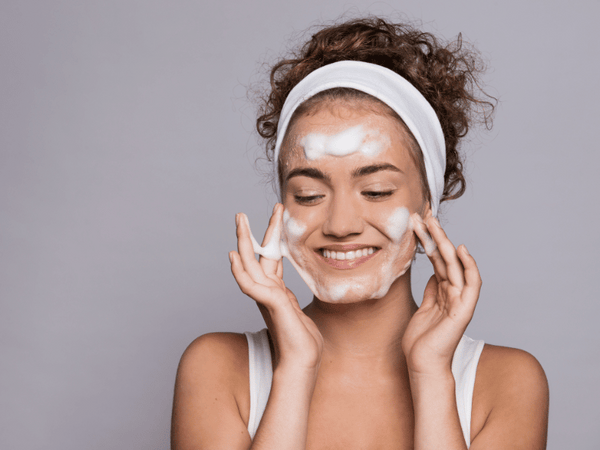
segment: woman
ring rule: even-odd
[[[238,250],[230,253],[232,272],[242,291],[256,301],[269,329],[254,334],[214,333],[201,336],[185,351],[178,370],[173,413],[172,441],[173,449],[410,449],[545,449],[549,393],[545,374],[535,358],[520,350],[489,345],[463,336],[478,301],[481,281],[476,264],[464,245],[455,248],[436,219],[439,203],[464,193],[464,178],[457,148],[476,112],[489,104],[475,97],[477,59],[460,45],[442,46],[435,37],[403,25],[390,24],[380,19],[364,19],[325,28],[314,35],[295,57],[280,62],[272,70],[271,91],[257,126],[277,167],[282,204],[276,205],[261,248],[253,239],[246,215],[236,215]],[[410,266],[420,242],[435,269],[418,308],[411,291]],[[288,257],[315,295],[304,311],[282,280],[282,255]]]

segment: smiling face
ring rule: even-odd
[[[416,242],[409,216],[413,211],[425,216],[429,210],[422,188],[421,177],[410,151],[410,140],[401,123],[376,104],[370,101],[350,102],[338,100],[328,102],[297,118],[285,139],[281,154],[282,195],[285,208],[283,240],[287,247],[288,256],[316,297],[325,302],[346,303],[385,296],[395,281],[407,271],[412,261],[416,247]]]

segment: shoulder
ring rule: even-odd
[[[248,360],[248,348],[246,336],[241,333],[215,332],[202,335],[197,338],[187,347],[182,356],[180,366],[183,364],[186,368],[189,368],[211,362],[216,366],[225,366],[239,363],[240,358]]]
[[[514,348],[486,344],[483,349],[477,371],[477,376],[491,394],[504,396],[509,393],[517,393],[524,390],[530,393],[535,392],[541,394],[548,389],[548,382],[544,371],[541,365],[535,357],[526,351]]]
[[[248,346],[246,336],[240,333],[232,333],[216,332],[206,334],[197,338],[187,347],[182,356],[179,364],[177,378],[177,382],[193,383],[197,382],[226,384],[234,390],[244,385],[243,381],[248,379]]]
[[[481,354],[477,370],[473,399],[472,430],[472,439],[481,431],[483,435],[512,432],[521,439],[521,443],[528,440],[533,444],[545,439],[547,431],[549,388],[546,375],[539,361],[530,353],[519,349],[486,344]],[[535,444],[527,448],[538,448]]]
[[[236,333],[210,333],[199,337],[192,342],[183,353],[177,372],[174,394],[171,435],[172,448],[247,448],[250,440],[247,430],[249,412],[248,349],[245,335]]]

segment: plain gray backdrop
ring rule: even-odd
[[[275,198],[253,165],[261,151],[254,133],[254,109],[246,97],[247,87],[261,79],[262,63],[272,61],[289,47],[289,39],[311,26],[340,17],[372,13],[421,21],[423,28],[449,39],[460,33],[480,50],[490,67],[485,78],[489,91],[500,99],[493,131],[475,135],[466,146],[469,187],[465,196],[444,209],[443,223],[455,244],[466,243],[479,264],[485,285],[468,335],[496,344],[523,348],[535,355],[546,369],[551,391],[549,449],[600,449],[600,388],[598,253],[598,140],[600,63],[597,21],[600,16],[599,0],[546,1],[416,0],[385,2],[323,0],[230,2],[113,0],[99,2],[76,0],[52,1],[2,0],[0,12],[0,449],[168,449],[173,384],[180,354],[195,337],[211,331],[255,331],[265,326],[255,304],[241,294],[230,273],[227,252],[235,247],[234,213],[246,211],[257,234],[265,228]],[[422,257],[415,267],[415,297],[419,298],[432,269]],[[289,265],[285,277],[305,306],[311,296]]]

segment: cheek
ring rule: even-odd
[[[287,237],[289,241],[294,242],[301,238],[306,231],[307,227],[305,223],[291,216],[288,210],[284,210],[283,219],[284,232]]]
[[[384,229],[387,235],[394,244],[399,244],[402,240],[407,231],[411,230],[410,213],[406,207],[401,207],[394,210],[390,216],[387,219],[385,223]]]

